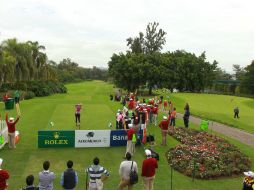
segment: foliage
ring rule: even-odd
[[[131,38],[131,37],[126,40],[127,42],[127,46],[129,46],[131,53],[140,54],[138,53],[151,54],[156,52],[160,52],[162,50],[162,46],[165,45],[166,41],[165,34],[166,36],[166,32],[161,29],[156,30],[159,25],[159,23],[153,22],[154,23],[149,23],[146,28],[146,35],[145,35],[141,32],[139,32],[139,36],[137,37]]]
[[[184,51],[177,51],[173,52],[162,53],[156,52],[148,55],[144,54],[125,54],[121,53],[118,55],[114,53],[111,59],[108,63],[110,76],[112,76],[114,82],[117,86],[128,90],[129,91],[133,91],[141,86],[147,85],[151,93],[152,87],[156,86],[161,88],[165,87],[171,89],[172,92],[175,87],[181,91],[185,91],[198,92],[204,90],[206,86],[212,85],[213,79],[213,72],[217,65],[215,64],[211,64],[205,60],[205,53],[203,53],[198,57],[194,54],[188,53]]]
[[[102,80],[107,80],[107,70],[95,67],[91,68],[85,68],[81,67],[70,59],[68,58],[64,59],[58,64],[52,60],[48,60],[46,53],[44,52],[46,48],[38,43],[37,41],[18,42],[16,38],[12,39],[8,39],[4,41],[0,44],[0,86],[3,84],[10,83],[21,82],[20,85],[24,84],[23,81],[58,81],[66,83],[69,82],[79,82],[85,80],[91,80],[95,79]],[[20,87],[16,85],[15,89],[21,88],[21,90],[26,90],[25,86]],[[11,88],[6,88],[7,90]]]
[[[248,94],[254,94],[254,81],[253,83],[254,79],[254,59],[251,64],[246,67],[245,70],[246,71],[242,78],[241,83],[241,91]]]
[[[25,100],[34,98],[35,97],[35,93],[31,91],[27,91],[26,93],[25,91],[24,98]]]
[[[141,86],[146,86],[149,90],[149,94],[151,94],[154,87],[169,88],[172,92],[174,88],[176,88],[181,91],[202,91],[205,87],[212,86],[212,82],[216,76],[213,73],[217,66],[217,62],[215,60],[212,64],[206,61],[206,56],[204,51],[200,56],[181,50],[183,51],[178,50],[174,52],[161,53],[162,48],[166,41],[166,37],[165,39],[166,32],[161,29],[158,29],[158,23],[154,22],[147,25],[145,36],[141,31],[138,37],[130,38],[127,39],[127,45],[131,49],[124,54],[113,54],[113,55],[108,63],[109,69],[109,73],[116,85],[129,91],[133,91],[137,89]]]
[[[32,91],[35,95],[40,97],[41,96],[47,96],[56,93],[67,93],[67,89],[66,88],[62,83],[54,81],[32,81],[28,82],[28,88],[27,86],[28,91]]]
[[[238,148],[231,144],[227,141],[221,138],[214,135],[209,134],[205,132],[200,132],[196,130],[179,127],[174,130],[173,137],[182,143],[174,148],[170,149],[167,155],[168,160],[172,167],[178,171],[188,176],[193,176],[195,171],[195,177],[197,178],[208,179],[221,177],[226,176],[239,175],[243,172],[249,170],[251,165],[250,158],[243,154]]]

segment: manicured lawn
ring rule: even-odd
[[[183,112],[183,109],[186,102],[188,102],[190,106],[190,110],[192,115],[194,115],[223,123],[249,132],[254,133],[254,124],[253,120],[254,112],[254,100],[249,98],[236,97],[232,96],[220,95],[202,94],[190,93],[174,93],[172,94],[164,94],[164,98],[169,95],[171,100],[173,101],[176,107],[178,112]],[[233,110],[238,105],[240,112],[239,117],[241,118],[237,119],[233,118],[234,115]]]
[[[111,176],[105,183],[104,190],[112,190],[116,189],[119,182],[119,176],[118,171],[120,163],[125,152],[125,147],[111,148],[84,148],[76,149],[72,148],[40,149],[37,148],[37,131],[45,129],[75,129],[74,116],[74,105],[80,102],[84,105],[81,115],[81,129],[108,129],[108,123],[112,121],[113,127],[115,122],[115,111],[122,106],[117,102],[109,101],[109,93],[114,92],[113,86],[103,82],[95,81],[82,83],[67,85],[68,89],[68,94],[60,94],[52,96],[22,101],[20,107],[21,107],[22,117],[17,127],[21,134],[21,139],[15,150],[10,150],[6,147],[0,151],[0,155],[4,160],[3,168],[10,170],[11,179],[8,181],[10,190],[17,190],[25,185],[25,177],[30,174],[34,174],[36,179],[35,184],[38,184],[38,172],[42,170],[42,164],[44,160],[50,160],[51,164],[50,169],[56,173],[56,179],[54,184],[55,190],[60,190],[60,177],[61,173],[66,167],[66,161],[70,159],[74,161],[74,169],[78,170],[79,180],[77,190],[85,190],[85,174],[84,169],[92,163],[92,159],[97,155],[101,160],[101,164],[111,172]],[[191,178],[185,176],[173,170],[173,189],[178,190],[217,190],[221,189],[226,190],[236,190],[241,189],[241,181],[243,176],[228,179],[212,180],[196,180],[193,182]],[[156,175],[155,184],[155,190],[170,190],[170,168],[167,163],[165,156],[166,151],[179,143],[172,138],[169,138],[167,147],[160,146],[161,140],[160,130],[154,126],[149,126],[149,133],[154,134],[158,145],[153,148],[160,154],[159,168]],[[144,158],[143,151],[143,147],[137,147],[134,159],[137,163],[140,171],[142,162]],[[238,142],[229,140],[240,148],[245,153],[254,160],[254,151]],[[179,98],[175,101],[179,111],[183,106],[185,101],[177,94],[172,96]],[[195,103],[191,98],[195,99],[195,95],[189,99],[191,111],[198,113],[198,109],[195,108]],[[138,190],[142,189],[141,177],[139,182],[134,189]],[[220,103],[216,98],[214,104],[217,104],[218,111],[220,114]],[[241,120],[244,118],[244,108],[240,107]],[[177,120],[177,125],[183,125],[181,118]],[[53,128],[48,125],[51,120],[55,125]],[[1,105],[1,115],[4,115],[3,105]],[[9,115],[15,115],[14,109]],[[198,127],[193,125],[191,123],[191,127]],[[161,113],[159,119],[163,116]],[[253,163],[251,168],[254,169]]]

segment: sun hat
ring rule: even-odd
[[[128,127],[131,128],[133,127],[133,124],[128,124]]]
[[[145,151],[146,156],[151,156],[151,151],[147,149]]]
[[[254,178],[254,172],[250,171],[246,172],[244,172],[244,175],[249,177]]]
[[[162,119],[167,120],[167,117],[165,116],[162,117],[164,118]]]

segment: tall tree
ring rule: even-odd
[[[145,42],[144,40],[145,51],[148,55],[149,54],[156,52],[160,52],[161,51],[163,46],[166,42],[166,37],[165,39],[166,32],[161,29],[157,29],[157,28],[159,25],[159,23],[153,22],[154,23],[149,23],[147,26],[146,31]]]
[[[244,68],[237,64],[233,64],[233,70],[235,74],[234,75],[236,80],[242,80],[240,79],[244,76],[245,72]]]
[[[253,60],[250,65],[248,65],[245,69],[246,72],[242,78],[241,83],[241,91],[245,93],[252,94],[254,94],[254,60]]]

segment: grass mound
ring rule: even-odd
[[[170,165],[171,164],[174,169],[188,176],[204,179],[210,179],[222,177],[242,174],[243,171],[247,171],[251,168],[251,163],[250,158],[245,155],[235,146],[231,144],[227,141],[217,136],[191,129],[187,129],[180,127],[175,129],[174,134],[170,133],[174,138],[182,143],[182,144],[170,149],[167,154],[167,158]]]

